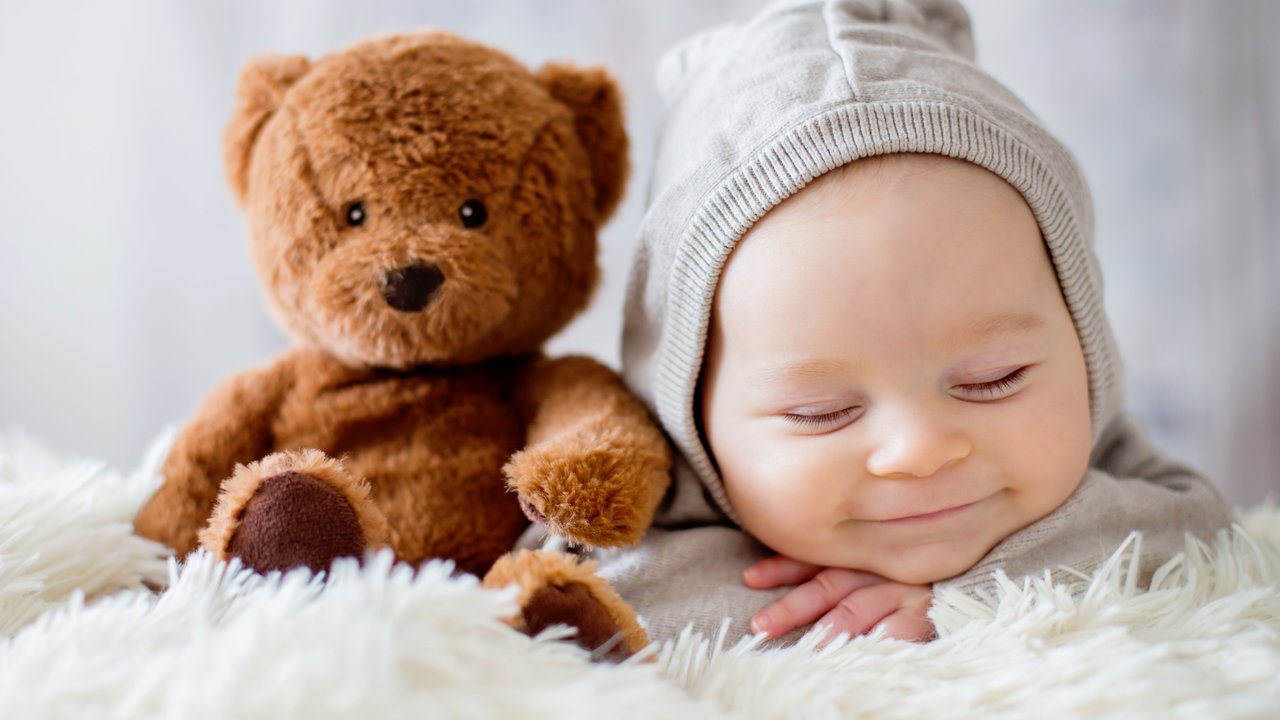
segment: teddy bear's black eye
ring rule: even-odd
[[[361,226],[365,221],[367,217],[365,206],[363,202],[354,202],[347,206],[345,214],[346,221],[349,226],[356,227]]]
[[[477,228],[483,226],[487,220],[487,213],[484,203],[478,200],[467,200],[459,207],[459,213],[463,226],[467,228]]]

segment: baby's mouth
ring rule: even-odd
[[[960,514],[984,502],[988,498],[984,498],[979,500],[934,511],[873,521],[874,522],[889,524],[913,524],[934,522],[950,518]]]

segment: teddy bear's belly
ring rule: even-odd
[[[369,481],[374,501],[388,517],[392,546],[399,558],[412,562],[434,557],[452,558],[468,571],[481,572],[510,547],[528,524],[514,495],[507,492],[501,467],[524,443],[522,426],[497,384],[397,378],[296,395],[285,403],[275,428],[276,450],[315,448],[343,461],[352,473]]]

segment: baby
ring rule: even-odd
[[[817,619],[814,615],[855,591],[848,607],[828,620],[859,632],[883,618],[893,634],[920,635],[931,583],[963,574],[1005,538],[1054,511],[1076,490],[1085,474],[1090,450],[1089,384],[1082,350],[1034,217],[1019,193],[999,177],[976,165],[940,156],[891,154],[858,161],[828,173],[778,205],[746,234],[723,269],[712,312],[701,394],[705,436],[741,525],[761,542],[788,557],[853,572],[832,573],[757,617],[752,629],[766,632]],[[760,587],[809,578],[803,566],[768,561],[748,570],[747,582]]]
[[[996,568],[1015,578],[1051,572],[1058,581],[1095,569],[1133,529],[1143,531],[1139,581],[1183,547],[1186,532],[1205,538],[1231,522],[1230,509],[1204,478],[1157,455],[1121,409],[1119,361],[1104,314],[1088,191],[1070,155],[1012,94],[974,66],[967,15],[947,0],[792,0],[770,4],[749,22],[699,35],[667,56],[658,75],[668,105],[628,301],[623,357],[626,380],[660,419],[680,453],[673,490],[655,527],[639,550],[598,552],[603,571],[660,638],[689,624],[711,632],[728,616],[735,630],[792,636],[816,621],[856,635],[882,623],[893,636],[923,640],[933,634],[927,611],[934,589],[947,585],[980,595],[990,592]]]

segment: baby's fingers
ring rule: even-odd
[[[927,613],[931,597],[927,595],[909,606],[900,608],[892,613],[880,623],[889,637],[912,642],[928,642],[936,638],[936,630]]]
[[[828,612],[817,620],[817,625],[830,627],[826,639],[833,639],[841,632],[853,636],[865,633],[903,607],[905,585],[890,582],[878,584],[863,588],[844,597]]]
[[[771,638],[779,636],[797,627],[811,623],[845,601],[850,594],[868,586],[884,582],[879,576],[864,572],[832,568],[828,568],[819,572],[810,580],[791,591],[781,599],[753,617],[751,627],[753,633],[764,632]],[[883,618],[887,611],[876,618]]]
[[[797,585],[811,579],[823,570],[822,566],[806,563],[781,555],[777,555],[760,561],[748,567],[743,573],[744,583],[749,587],[757,589],[766,589],[786,585]]]

